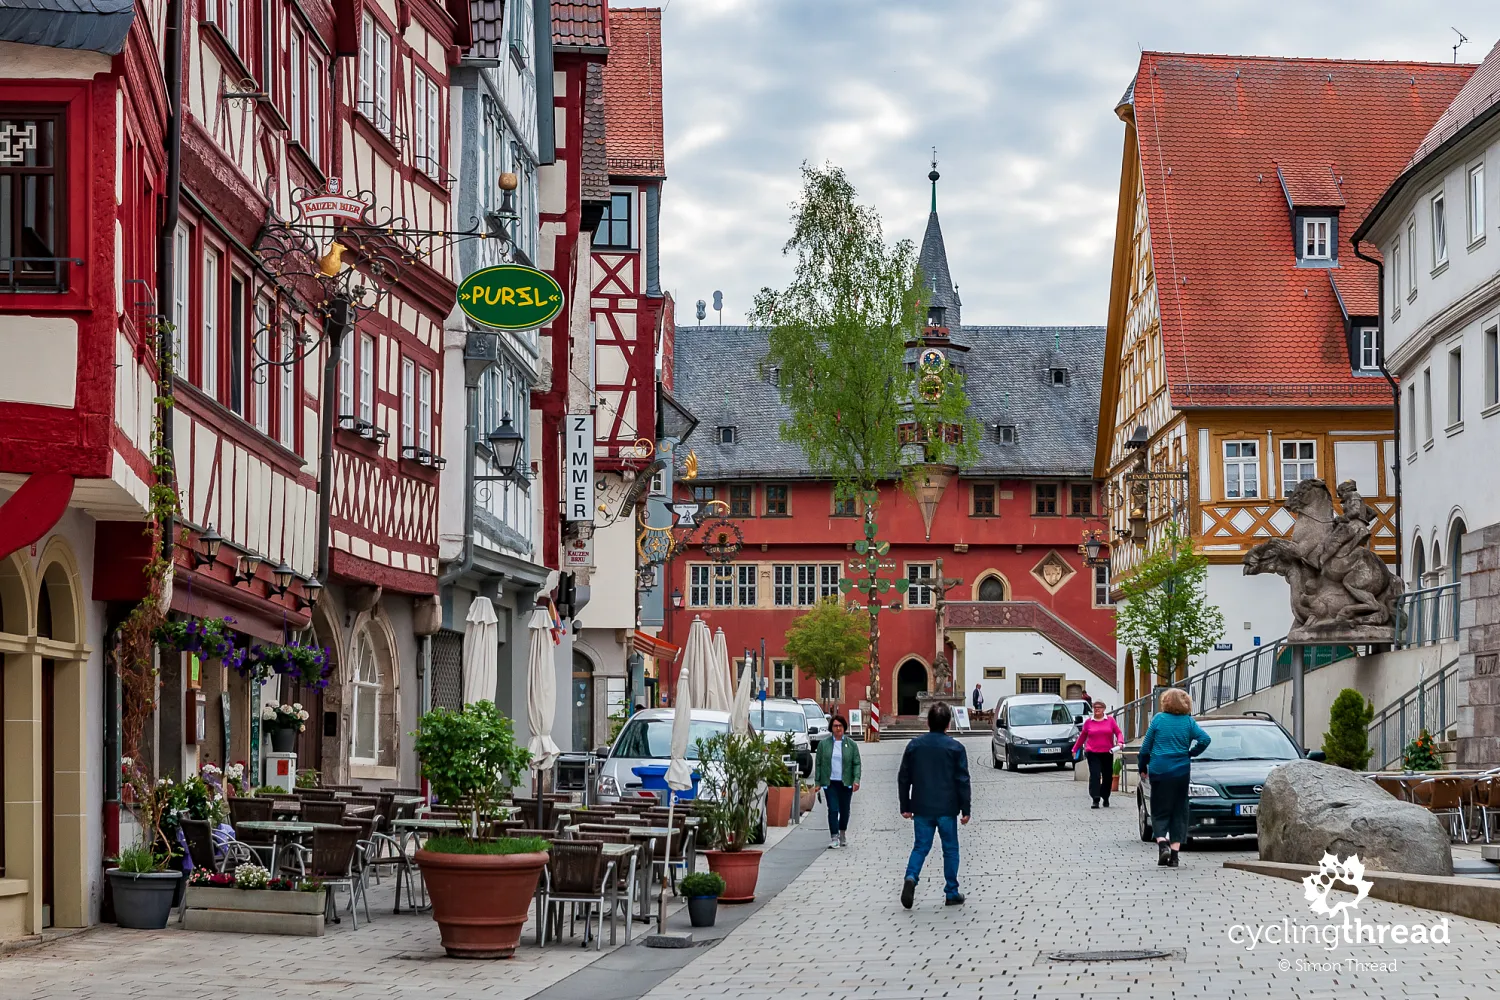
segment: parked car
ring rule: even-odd
[[[631,769],[644,764],[663,764],[670,761],[674,709],[645,709],[632,715],[622,728],[603,761],[597,782],[598,801],[605,804],[658,799],[657,793],[643,788],[641,780]],[[694,708],[691,712],[687,760],[697,762],[697,742],[728,731],[729,713]],[[760,817],[755,842],[764,843],[766,826],[765,793],[763,787],[760,793]]]
[[[1281,764],[1304,757],[1315,760],[1325,759],[1322,751],[1308,751],[1298,747],[1291,735],[1268,714],[1258,713],[1237,717],[1198,718],[1199,725],[1208,733],[1212,741],[1204,753],[1192,759],[1189,789],[1189,839],[1256,835],[1258,807],[1263,784],[1272,770]],[[1141,840],[1154,840],[1149,808],[1150,790],[1149,774],[1140,773],[1137,788],[1138,818]]]
[[[1014,771],[1021,765],[1052,764],[1059,768],[1072,768],[1071,748],[1080,731],[1073,709],[1056,694],[1013,695],[1002,700],[996,713],[992,733],[992,765]]]
[[[788,699],[768,699],[750,704],[749,716],[752,729],[765,735],[768,740],[776,739],[786,734],[791,734],[796,752],[796,757],[800,771],[804,777],[811,774],[813,761],[806,713],[799,702]]]
[[[1076,722],[1080,724],[1092,715],[1092,704],[1089,700],[1083,699],[1065,700]]]
[[[802,707],[807,720],[807,731],[812,750],[815,754],[819,744],[830,736],[830,719],[816,700],[808,698],[798,699],[798,704]]]

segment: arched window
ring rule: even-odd
[[[1428,567],[1428,572],[1434,577],[1433,584],[1440,583],[1440,578],[1442,574],[1443,564],[1442,549],[1437,539],[1433,539],[1432,545],[1431,558]]]
[[[1448,545],[1448,578],[1446,582],[1454,584],[1460,582],[1461,570],[1462,536],[1467,532],[1466,524],[1463,519],[1459,518],[1454,520],[1449,532]]]
[[[1002,602],[1006,600],[1005,583],[997,576],[988,576],[980,582],[978,592],[978,600],[985,602]]]
[[[353,744],[351,760],[362,763],[376,764],[379,760],[380,744],[379,728],[381,687],[380,666],[368,630],[363,629],[357,634],[354,645],[352,669],[353,715]]]
[[[1422,579],[1425,573],[1425,549],[1419,537],[1414,546],[1411,570],[1411,589],[1419,589],[1423,586]]]

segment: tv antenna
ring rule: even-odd
[[[1458,49],[1470,40],[1460,30],[1453,26],[1451,29],[1458,37],[1458,41],[1452,46],[1453,56],[1453,61],[1456,65]]]

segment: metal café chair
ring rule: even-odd
[[[302,803],[300,817],[303,822],[336,825],[344,825],[346,805],[341,801],[306,800]]]
[[[339,886],[349,891],[349,911],[356,930],[359,924],[355,907],[357,899],[362,900],[365,909],[367,922],[372,920],[358,863],[360,828],[350,826],[333,829],[321,828],[313,830],[311,848],[296,844],[290,845],[293,856],[303,878],[319,878],[325,885],[325,917],[340,923],[333,890]]]
[[[249,797],[237,796],[229,799],[230,822],[232,826],[244,821],[271,821],[274,802],[266,797]]]
[[[1447,819],[1451,836],[1461,838],[1464,843],[1468,843],[1468,824],[1465,816],[1464,789],[1463,779],[1451,778],[1434,778],[1420,786],[1430,788],[1426,808],[1436,816]]]
[[[611,944],[616,943],[617,935],[615,916],[615,863],[604,859],[602,853],[603,844],[597,842],[563,841],[552,844],[538,900],[538,945],[543,944],[556,918],[555,940],[561,933],[561,906],[571,907],[570,936],[575,933],[579,908],[582,907],[585,926],[584,946],[589,945],[594,908],[599,907],[599,934],[594,938],[596,949],[602,949],[604,912],[610,913]]]
[[[1399,777],[1383,775],[1377,775],[1373,779],[1378,786],[1399,800],[1406,801],[1410,800],[1407,787]]]
[[[1483,838],[1486,844],[1491,841],[1490,817],[1495,814],[1500,814],[1500,777],[1493,775],[1486,775],[1476,782],[1473,794],[1474,805],[1477,812]]]

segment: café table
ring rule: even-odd
[[[341,829],[337,824],[314,823],[295,821],[247,821],[236,824],[236,831],[243,830],[268,833],[272,834],[271,855],[269,869],[273,878],[279,876],[278,857],[284,836],[288,841],[297,840],[319,829]]]
[[[601,855],[606,860],[615,862],[617,872],[628,858],[629,864],[626,882],[628,889],[625,928],[625,945],[630,944],[631,928],[634,919],[630,905],[632,897],[638,897],[641,906],[642,916],[646,918],[646,912],[649,905],[648,895],[649,879],[643,878],[643,870],[640,864],[641,854],[647,847],[643,844],[622,844],[606,843],[601,845]],[[613,934],[615,914],[611,911],[611,944],[615,944]]]

